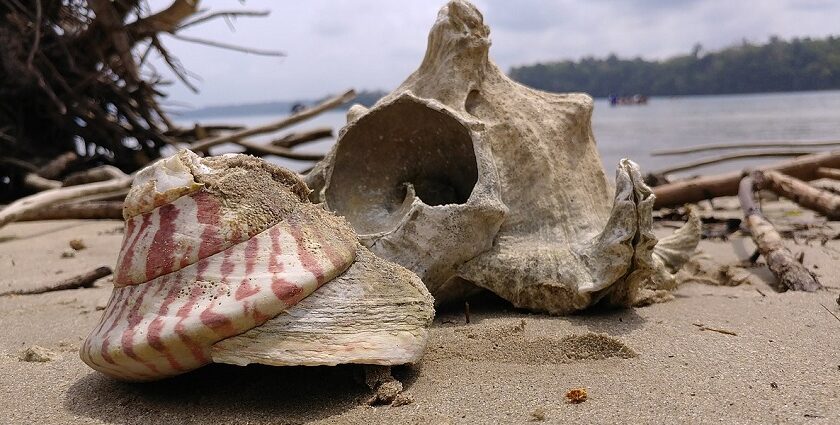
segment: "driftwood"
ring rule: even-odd
[[[71,164],[79,159],[77,154],[73,152],[66,152],[56,157],[38,169],[37,174],[39,176],[48,179],[55,179],[65,172]]]
[[[333,138],[333,129],[330,127],[320,127],[303,132],[290,133],[272,141],[270,144],[277,147],[290,148],[301,144],[326,138]]]
[[[126,177],[118,179],[75,186],[52,189],[19,199],[0,210],[0,227],[17,220],[22,216],[32,211],[63,202],[84,198],[89,199],[93,197],[105,198],[119,194],[127,193],[134,177]]]
[[[38,192],[42,191],[57,188],[62,186],[61,182],[55,180],[47,179],[38,175],[34,173],[28,173],[24,178],[23,182],[26,187],[34,191]]]
[[[826,178],[836,180],[840,180],[840,169],[833,168],[819,167],[816,172],[817,178]]]
[[[74,186],[82,184],[104,181],[127,177],[127,175],[119,169],[113,166],[105,165],[78,172],[68,175],[63,181],[63,186]]]
[[[31,295],[64,290],[83,288],[90,288],[97,280],[112,274],[112,270],[108,267],[103,266],[89,272],[66,279],[51,285],[30,289],[9,291],[0,293],[0,296],[19,295]]]
[[[651,173],[655,175],[665,175],[677,172],[684,171],[714,164],[730,161],[744,159],[764,157],[787,157],[807,155],[818,153],[814,151],[792,150],[763,150],[765,151],[742,152],[731,153],[709,158],[706,158],[677,165]]]
[[[256,156],[261,156],[272,155],[294,160],[313,161],[318,161],[324,158],[324,154],[313,154],[296,152],[285,148],[262,144],[241,140],[237,140],[232,142],[247,149],[244,153]]]
[[[123,201],[93,201],[89,202],[78,202],[45,206],[41,208],[27,211],[19,216],[16,221],[56,220],[71,219],[123,219],[122,213]]]
[[[248,137],[260,134],[270,133],[292,125],[310,118],[328,110],[332,109],[352,100],[356,95],[355,90],[350,90],[342,94],[329,99],[319,104],[292,115],[276,122],[260,126],[245,129],[221,136],[201,140],[191,145],[190,149],[196,152],[202,152],[207,153],[210,147],[225,143],[234,143]]]
[[[759,207],[754,201],[755,180],[753,175],[748,175],[740,181],[738,195],[745,218],[745,222],[753,240],[761,254],[765,259],[769,268],[779,281],[782,290],[798,290],[812,292],[821,288],[821,284],[815,278],[793,255],[790,250],[785,247],[782,238],[772,225],[763,215]]]
[[[717,175],[701,177],[671,183],[653,188],[656,199],[655,208],[680,206],[687,203],[691,203],[722,196],[734,196],[738,194],[739,183],[743,175],[740,171]],[[799,179],[807,181],[818,179],[816,170],[820,167],[827,167],[836,168],[840,167],[840,150],[816,154],[803,156],[790,160],[772,164],[757,168],[761,171],[774,170]]]
[[[768,189],[779,195],[789,199],[804,207],[817,212],[832,220],[840,219],[840,196],[834,194],[828,191],[819,189],[810,185],[803,181],[780,173],[776,171],[756,172],[756,184],[763,189]]]
[[[800,148],[840,146],[840,140],[830,140],[828,141],[786,141],[770,142],[748,143],[735,143],[713,144],[700,145],[674,149],[669,149],[654,151],[650,154],[653,156],[676,155],[693,153],[716,150],[733,149],[747,149],[770,148]]]

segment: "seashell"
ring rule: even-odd
[[[306,200],[310,190],[295,174],[246,155],[200,158],[190,151],[182,151],[139,172],[124,204],[126,230],[115,273],[114,289],[100,321],[79,350],[82,360],[94,369],[123,380],[144,381],[180,374],[212,362],[245,364],[253,362],[278,365],[360,363],[391,365],[415,362],[421,357],[433,315],[432,299],[417,276],[397,265],[375,257],[359,243],[348,223]]]
[[[442,8],[429,34],[427,51],[419,68],[396,89],[371,108],[353,107],[336,145],[304,180],[316,191],[310,197],[348,220],[364,244],[377,255],[398,263],[420,275],[438,304],[459,299],[481,287],[492,291],[518,306],[563,315],[599,303],[630,306],[638,291],[664,264],[652,258],[657,240],[651,233],[653,194],[643,182],[637,165],[627,159],[618,163],[614,190],[607,181],[591,130],[592,100],[587,94],[551,94],[530,89],[507,78],[489,58],[489,31],[480,12],[470,2],[455,0]]]

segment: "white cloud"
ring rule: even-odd
[[[215,104],[318,97],[353,87],[359,89],[394,88],[420,63],[425,47],[427,32],[444,1],[412,0],[323,0],[289,1],[249,0],[242,5],[234,0],[204,0],[201,6],[219,10],[235,9],[272,10],[268,18],[240,18],[235,22],[236,32],[231,32],[222,20],[190,28],[187,35],[258,48],[282,50],[288,55],[284,58],[270,58],[221,50],[164,37],[164,42],[186,67],[202,77],[200,95],[195,95],[179,84],[167,88],[172,99],[196,106]],[[748,1],[709,0],[636,0],[626,1],[604,0],[475,0],[492,30],[493,45],[491,55],[503,69],[533,62],[617,54],[623,57],[661,58],[687,52],[698,41],[708,50],[719,49],[743,40],[765,41],[771,34],[786,38],[797,36],[821,37],[837,33],[836,17],[840,15],[840,2],[819,0],[799,1],[780,0]],[[151,7],[158,9],[168,4],[167,0],[154,0]],[[157,58],[153,63],[159,71],[166,68]]]

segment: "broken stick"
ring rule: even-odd
[[[819,167],[816,172],[817,178],[826,178],[836,180],[840,180],[840,169],[835,168]]]
[[[42,208],[30,210],[19,216],[16,221],[58,220],[73,219],[123,219],[122,211],[123,205],[123,201],[93,201],[89,202],[85,202],[51,205],[42,207]]]
[[[753,151],[739,152],[711,157],[672,166],[668,168],[650,173],[656,175],[665,175],[697,168],[718,163],[742,159],[766,157],[793,157],[813,154],[818,152],[813,151],[799,150],[763,150],[759,151]]]
[[[270,144],[278,147],[289,148],[305,143],[326,138],[333,138],[333,129],[330,127],[320,127],[308,131],[296,133],[291,133],[277,139],[273,140]]]
[[[834,194],[828,191],[819,189],[808,184],[800,180],[780,173],[776,171],[756,172],[756,182],[761,188],[768,189],[779,195],[789,199],[804,207],[817,212],[832,220],[840,219],[840,196]]]
[[[790,250],[784,246],[782,238],[772,225],[763,215],[760,209],[755,203],[753,194],[755,187],[755,181],[753,175],[749,174],[740,181],[738,196],[745,218],[746,223],[752,238],[771,271],[776,277],[784,290],[798,290],[810,292],[814,292],[822,287],[813,275],[801,264],[796,260]]]
[[[273,132],[292,125],[310,118],[328,110],[332,109],[352,100],[356,95],[355,90],[349,90],[341,95],[331,98],[317,105],[294,114],[279,121],[261,126],[245,129],[220,136],[201,140],[191,145],[190,149],[196,152],[207,152],[209,148],[223,143],[234,142],[255,135]]]
[[[0,296],[17,295],[28,295],[39,294],[56,291],[83,288],[90,288],[97,280],[112,274],[112,270],[108,267],[103,266],[89,272],[69,278],[54,284],[32,289],[7,291],[0,294]]]
[[[821,147],[840,146],[840,140],[827,140],[825,141],[787,141],[769,142],[747,143],[736,143],[710,144],[691,146],[682,148],[653,151],[650,156],[674,155],[694,153],[713,150],[736,149],[775,148],[792,148]]]

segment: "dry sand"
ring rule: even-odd
[[[517,311],[491,295],[471,300],[471,324],[465,324],[462,308],[440,310],[423,363],[394,370],[415,400],[402,407],[367,407],[364,402],[371,392],[359,382],[359,366],[306,368],[212,365],[187,375],[151,384],[124,384],[95,373],[80,361],[76,352],[82,340],[97,321],[110,292],[110,278],[101,279],[95,288],[0,298],[0,423],[357,423],[367,425],[401,423],[781,423],[840,424],[840,323],[823,306],[840,316],[835,299],[840,291],[840,240],[829,240],[823,247],[819,238],[837,234],[837,227],[820,226],[817,239],[797,222],[811,218],[784,204],[770,218],[801,230],[788,242],[795,251],[805,251],[805,262],[828,288],[815,294],[773,292],[773,278],[764,267],[750,268],[748,283],[732,287],[688,283],[677,289],[675,300],[638,309],[590,312],[569,317],[552,317]],[[62,221],[12,224],[0,230],[0,291],[36,287],[104,265],[114,265],[122,236],[119,221]],[[727,241],[702,241],[700,249],[721,263],[736,264],[754,251],[750,239],[736,234]],[[55,352],[59,358],[46,362],[19,361],[20,354],[36,344]],[[589,400],[579,404],[565,402],[566,391],[585,386]],[[70,258],[61,258],[70,240],[82,238],[87,247]],[[736,333],[732,335],[704,329],[700,325]]]

